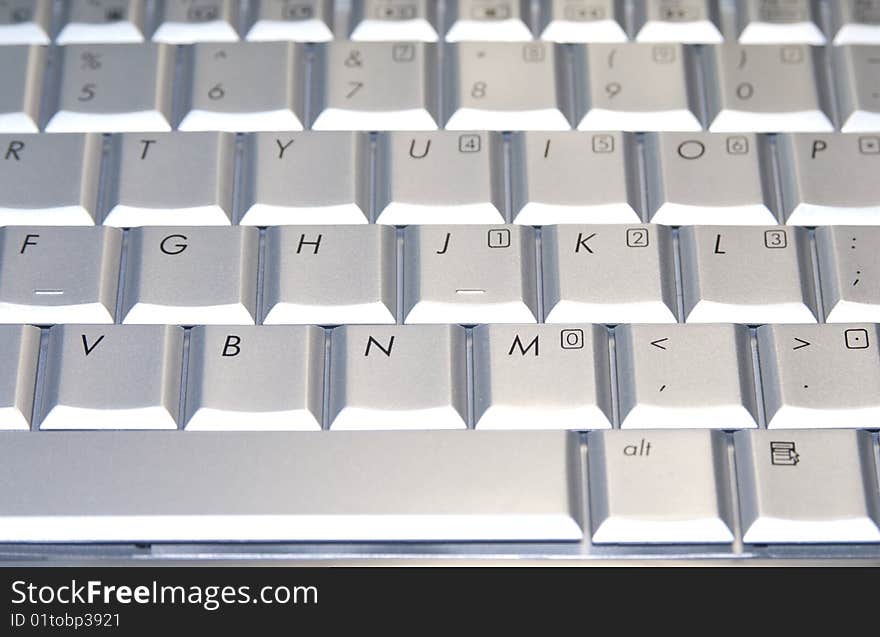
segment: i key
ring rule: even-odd
[[[736,23],[739,42],[746,44],[785,43],[802,43],[822,46],[827,40],[819,25],[818,4],[812,0],[736,0]],[[837,0],[830,4],[839,4]]]
[[[875,428],[880,417],[880,358],[877,350],[879,333],[876,324],[826,324],[813,326],[767,325],[758,328],[758,343],[766,418],[768,428]]]
[[[841,131],[845,133],[850,132],[880,132],[880,46],[841,46],[834,48],[832,56],[833,62],[833,77],[836,84],[840,113]]]
[[[751,324],[772,323],[817,323],[818,313],[814,290],[812,261],[808,235],[804,229],[776,226],[687,226],[679,232],[683,290],[684,320],[689,323],[731,322]]]
[[[438,3],[434,0],[359,0],[353,4],[352,10],[350,39],[357,41],[414,41],[435,42],[439,39],[437,27],[438,23]]]
[[[714,0],[637,0],[635,4],[635,15],[634,20],[637,42],[678,42],[690,44],[709,44],[722,42],[723,38],[719,29],[720,19],[718,6]]]
[[[37,366],[40,347],[40,328],[28,325],[0,326],[0,355],[5,362],[0,371],[0,430],[30,430],[35,390]]]
[[[238,41],[239,0],[163,0],[157,18],[158,27],[153,35],[153,41],[171,43],[187,43],[203,41],[220,42]]]
[[[96,326],[56,325],[50,329],[46,359],[45,386],[38,412],[37,425],[40,429],[176,429],[179,409],[183,342],[183,330],[177,327],[164,325],[123,326],[119,325]]]
[[[390,430],[465,429],[467,425],[467,391],[466,338],[464,329],[456,325],[424,325],[420,326],[345,326],[334,329],[331,338],[331,377],[329,405],[330,430]]]
[[[312,74],[320,80],[313,99],[312,112],[318,113],[311,127],[315,130],[434,130],[438,128],[439,116],[439,99],[436,74],[438,67],[436,45],[417,42],[354,42],[339,41],[323,45],[317,49],[312,68]]]
[[[57,49],[60,84],[51,114],[45,128],[46,132],[95,132],[170,131],[173,74],[174,75],[174,48],[152,43],[135,44],[114,44],[70,45]]]
[[[551,0],[541,4],[539,30],[541,40],[564,43],[593,42],[626,42],[628,37],[624,28],[625,20],[625,9],[623,0]]]
[[[4,46],[0,58],[0,75],[3,79],[4,88],[0,95],[0,133],[15,132],[36,133],[39,129],[39,116],[44,70],[46,63],[46,46]]]
[[[302,45],[284,42],[267,42],[263,43],[202,43],[193,45],[191,51],[190,89],[182,120],[177,127],[182,131],[253,131],[302,130],[305,113],[305,53]]]
[[[534,234],[533,229],[527,226],[410,226],[405,229],[404,262],[405,272],[403,298],[405,323],[536,323],[538,318]]]
[[[830,323],[859,322],[880,323],[880,260],[876,257],[880,251],[880,228],[859,226],[824,226],[816,229],[816,237],[823,304],[825,309],[825,322]]]
[[[122,317],[122,323],[163,324],[254,324],[256,315],[257,279],[259,232],[256,228],[238,227],[226,228],[180,227],[176,228],[136,228],[129,235]]]
[[[831,3],[831,12],[834,37],[833,43],[837,45],[860,44],[880,44],[880,0],[839,0]]]
[[[44,324],[63,323],[114,323],[122,240],[122,232],[114,228],[98,227],[71,228],[7,227],[0,230],[0,322]]]
[[[333,0],[251,0],[250,5],[251,10],[246,37],[247,41],[285,41],[308,42],[325,42],[333,39]]]
[[[78,43],[102,43],[143,42],[145,27],[145,0],[70,0],[62,5],[63,9],[62,26],[56,38],[56,44],[63,45]]]
[[[49,44],[51,40],[51,23],[53,7],[53,0],[4,0],[0,5],[0,45]]]
[[[447,23],[451,25],[445,37],[447,42],[468,41],[527,41],[532,39],[532,33],[527,23],[531,9],[529,0],[452,0],[446,3],[447,15]]]

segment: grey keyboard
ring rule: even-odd
[[[15,560],[247,558],[291,560],[466,559],[880,562],[880,1],[554,0],[194,0],[0,1],[0,352],[0,559]]]

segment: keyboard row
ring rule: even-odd
[[[351,5],[347,15],[340,12],[344,27],[336,33],[336,13],[333,0],[171,0],[157,4],[142,0],[64,0],[54,12],[53,0],[7,0],[0,8],[0,43],[47,43],[53,38],[57,43],[140,42],[150,39],[162,42],[264,40],[327,41],[336,37],[357,40],[399,40],[438,41],[442,34],[447,41],[472,40],[520,41],[535,38],[560,42],[625,41],[631,36],[640,41],[677,41],[691,43],[714,43],[722,41],[722,0],[632,0],[632,21],[626,21],[627,7],[623,0],[541,0],[533,4],[530,0],[352,0],[338,4]],[[835,43],[880,43],[880,3],[875,0],[829,0],[831,19],[829,38],[823,28],[821,0],[739,0],[734,4],[736,39],[745,43],[801,42],[820,45],[830,38]]]
[[[803,45],[720,45],[701,48],[676,44],[621,44],[555,45],[547,43],[462,43],[443,47],[422,43],[380,42],[309,45],[278,42],[203,44],[182,47],[163,43],[4,47],[0,65],[0,132],[114,132],[187,130],[267,131],[311,128],[317,130],[579,130],[759,132],[859,132],[880,130],[879,46],[842,46],[831,50]]]
[[[102,225],[125,227],[165,225],[256,226],[331,224],[491,224],[546,225],[562,223],[634,224],[644,220],[665,225],[769,225],[781,222],[793,226],[842,225],[880,225],[880,134],[794,134],[774,137],[749,134],[679,133],[648,134],[563,132],[487,133],[423,132],[362,133],[309,131],[296,133],[254,133],[238,139],[231,133],[186,133],[120,134],[104,139],[98,134],[0,135],[0,225]]]
[[[549,429],[773,429],[880,428],[880,362],[877,323],[834,325],[763,325],[753,334],[742,325],[621,325],[611,330],[597,325],[482,325],[469,329],[454,325],[383,326],[379,325],[342,326],[329,331],[313,326],[200,326],[189,329],[162,325],[57,325],[44,332],[34,326],[0,325],[0,348],[6,361],[0,374],[0,430],[178,429],[222,431],[316,430]]]

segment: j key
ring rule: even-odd
[[[604,431],[591,433],[588,439],[589,453],[589,477],[593,542],[599,544],[727,543],[733,542],[733,510],[729,494],[727,448],[723,434],[711,431]]]
[[[820,45],[825,43],[826,39],[819,25],[818,3],[808,0],[736,0],[737,29],[739,41],[744,44],[785,43],[800,43]]]
[[[448,42],[465,41],[525,41],[533,39],[532,32],[527,24],[530,14],[530,2],[526,0],[452,0],[446,3],[447,13],[447,23],[451,25],[445,38]]]
[[[572,326],[526,325],[511,326],[497,325],[481,325],[474,330],[474,416],[476,429],[610,429],[612,416],[607,332],[604,327],[585,325]]]
[[[836,83],[840,112],[841,132],[880,131],[880,46],[839,46],[833,50],[833,77]]]
[[[43,73],[46,62],[46,48],[41,46],[4,46],[0,58],[0,75],[3,79],[4,89],[0,94],[0,132],[38,132],[39,112],[43,79]]]
[[[64,11],[61,28],[56,38],[56,44],[63,45],[77,43],[143,42],[145,26],[145,0],[71,0],[62,4]]]
[[[758,329],[758,349],[760,358],[765,409],[768,428],[875,428],[880,417],[880,363],[877,346],[880,335],[876,325],[866,324],[829,325],[795,326],[785,325],[763,326]]]
[[[184,426],[188,430],[234,431],[239,430],[320,430],[322,422],[324,348],[324,332],[318,327],[198,326],[191,331]]]
[[[817,228],[816,234],[823,303],[826,323],[859,322],[880,323],[880,261],[876,258],[880,248],[880,227],[867,227],[828,226]]]
[[[257,133],[247,138],[245,154],[243,196],[244,212],[240,224],[263,226],[299,224],[366,224],[370,213],[370,140],[367,134],[352,132],[309,132],[287,134]]]
[[[766,323],[815,323],[818,315],[814,291],[812,261],[808,236],[803,229],[777,226],[703,227],[688,226],[679,231],[683,279],[683,296],[685,320],[690,323],[729,322],[753,324]]]
[[[390,43],[368,42],[364,43],[338,41],[323,46],[318,50],[312,72],[323,81],[315,99],[314,112],[318,113],[311,127],[316,130],[434,130],[438,128],[439,106],[436,72],[437,66],[436,45],[417,42]]]
[[[725,135],[708,133],[659,133],[646,136],[649,218],[651,222],[672,225],[719,224],[738,225],[777,224],[777,219],[774,213],[775,191],[771,176],[771,152],[763,140],[752,134]]]
[[[143,43],[139,44],[117,44],[71,45],[57,49],[61,78],[54,110],[45,127],[47,132],[95,132],[170,131],[172,85],[174,70],[174,49],[165,45]]]
[[[707,49],[708,73],[717,78],[715,83],[710,83],[707,93],[710,125],[709,129],[714,132],[741,132],[833,131],[834,127],[830,119],[830,98],[817,78],[818,70],[823,62],[823,50],[802,45],[758,46],[745,46],[727,44]]]
[[[331,380],[329,406],[330,429],[338,430],[415,429],[463,429],[467,428],[466,371],[466,341],[464,328],[451,325],[427,325],[423,326],[344,326],[333,330],[331,339]]]
[[[376,198],[377,222],[394,225],[503,223],[505,206],[502,139],[499,135],[488,133],[456,133],[444,131],[431,133],[393,133],[381,136],[377,153],[378,174]]]
[[[50,329],[46,359],[45,386],[38,412],[37,426],[42,429],[176,429],[179,409],[183,342],[183,329],[171,326],[99,326],[57,325]]]
[[[7,227],[0,230],[0,322],[45,324],[62,323],[114,323],[122,239],[122,234],[118,229],[97,227],[74,228]]]
[[[678,44],[653,44],[641,43],[624,45],[604,44],[589,44],[575,49],[575,79],[578,128],[582,130],[671,131],[697,131],[703,129],[697,114],[697,100],[693,84],[691,50]]]
[[[178,127],[181,131],[247,131],[302,130],[305,110],[305,53],[301,45],[283,42],[259,43],[201,43],[192,46],[190,90],[184,116]]]
[[[333,0],[252,0],[250,4],[251,10],[249,26],[245,37],[249,41],[280,41],[325,42],[333,39]]]
[[[676,296],[672,233],[668,227],[645,225],[635,226],[561,225],[545,227],[542,232],[543,286],[545,321],[549,323],[580,322],[605,323],[676,323]]]
[[[540,35],[542,40],[558,42],[624,42],[629,39],[624,29],[625,17],[624,3],[620,0],[551,0],[542,4]]]
[[[176,133],[145,135],[127,134],[114,137],[116,170],[109,200],[109,212],[104,220],[105,224],[120,227],[148,225],[227,225],[231,224],[234,147],[234,137],[228,133]]]
[[[640,219],[640,191],[638,180],[637,148],[633,136],[624,133],[542,132],[515,133],[511,138],[512,158],[512,201],[514,222],[527,225],[544,225],[560,223],[637,223]]]
[[[438,21],[438,3],[434,0],[360,0],[353,5],[352,19],[351,40],[373,41],[415,41],[436,42],[439,38],[437,29]]]
[[[186,43],[203,41],[224,42],[239,40],[238,28],[239,0],[164,0],[157,18],[158,27],[153,35],[153,41],[172,43]]]
[[[406,323],[535,323],[538,317],[534,233],[528,226],[410,226],[405,231],[404,262],[404,314]]]
[[[130,233],[127,254],[125,290],[122,312],[123,323],[163,324],[255,324],[259,233],[256,228],[182,228],[137,228]]]
[[[48,135],[0,135],[0,225],[94,225],[101,162],[102,142],[100,135],[76,135],[72,134]]]
[[[40,346],[40,330],[32,326],[10,326],[0,326],[0,354],[5,362],[0,371],[0,430],[30,430],[31,417],[35,390],[37,366]]]
[[[395,323],[397,288],[396,236],[393,228],[379,225],[286,227],[269,227],[266,244],[263,305],[264,309],[263,324],[322,324],[371,323],[380,324]]]
[[[781,179],[786,223],[794,225],[880,225],[880,181],[877,177],[880,166],[880,134],[851,135],[791,135],[781,137],[779,145],[781,152]]]
[[[736,433],[735,444],[739,497],[744,542],[757,544],[802,543],[880,542],[880,513],[877,501],[878,487],[870,433],[861,431],[792,431],[786,432],[755,431]]]
[[[616,328],[616,339],[621,428],[695,428],[736,429],[757,427],[757,405],[754,389],[750,335],[746,327],[738,325],[707,325],[693,326],[671,325],[629,325]]]
[[[854,44],[880,44],[880,0],[841,0],[830,3],[835,45]]]
[[[0,5],[0,45],[29,44],[50,44],[51,37],[52,0],[1,0]]]
[[[566,130],[572,128],[565,114],[569,100],[565,78],[555,45],[541,42],[524,43],[513,43],[462,43],[451,49],[455,88],[447,110],[452,113],[445,127],[450,130]]]
[[[638,0],[635,4],[635,28],[637,41],[654,42],[709,43],[719,43],[724,40],[719,29],[720,19],[717,3],[713,0]]]

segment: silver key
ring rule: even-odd
[[[46,360],[45,387],[38,413],[37,425],[41,429],[176,429],[179,409],[183,340],[183,329],[170,326],[98,326],[56,325],[50,329]]]
[[[276,41],[325,42],[333,39],[333,0],[252,0],[250,4],[252,14],[245,38],[249,41]]]
[[[192,46],[190,90],[178,129],[184,131],[255,131],[302,130],[305,113],[305,52],[301,45],[283,42],[259,43],[200,43]]]
[[[707,49],[707,73],[717,81],[709,84],[707,95],[710,130],[714,132],[729,132],[752,131],[756,132],[833,131],[834,127],[830,119],[830,97],[817,77],[817,71],[823,62],[823,50],[801,45],[761,46],[740,46],[733,43]]]
[[[95,132],[170,131],[172,86],[174,70],[174,49],[164,45],[142,43],[138,44],[113,44],[71,45],[57,49],[61,78],[57,98],[45,128],[46,132]]]
[[[758,328],[758,348],[761,366],[765,409],[768,428],[875,428],[880,416],[880,361],[877,348],[879,334],[876,325],[862,324],[807,326],[769,325]]]
[[[445,324],[424,326],[344,326],[333,330],[331,340],[331,380],[329,406],[330,428],[335,430],[420,429],[463,429],[467,427],[466,342],[464,328]]]
[[[738,325],[629,325],[616,328],[617,362],[621,428],[693,428],[736,429],[757,427],[758,412],[753,379],[750,335],[746,327]]]
[[[0,448],[0,525],[2,542],[270,541],[485,540],[578,541],[582,539],[580,502],[585,498],[581,484],[579,446],[576,436],[565,432],[438,432],[409,433],[241,432],[57,432],[50,435],[9,435]]]
[[[545,321],[549,323],[583,322],[604,323],[676,323],[676,294],[673,240],[671,230],[663,226],[560,225],[545,227],[542,232],[543,290]]]
[[[312,327],[199,326],[191,330],[184,427],[188,430],[234,431],[239,430],[321,430],[322,420],[324,349],[324,333],[320,328]]]
[[[216,324],[254,324],[256,315],[257,266],[260,234],[256,228],[198,228],[138,228],[130,232],[127,253],[126,279],[122,313],[123,323]]]
[[[504,223],[505,200],[503,142],[500,135],[492,133],[458,133],[443,131],[430,133],[408,133],[398,132],[381,135],[378,139],[376,195],[377,223],[399,225],[424,224],[461,224]]]
[[[815,542],[832,543],[880,541],[880,513],[877,500],[878,487],[870,433],[857,431],[795,431],[785,432],[755,431],[736,433],[735,443],[740,506],[744,542],[765,544]]]
[[[736,23],[739,42],[746,44],[781,43],[800,43],[822,45],[827,41],[819,25],[819,14],[813,9],[818,5],[811,0],[736,0]]]
[[[0,59],[0,75],[3,79],[4,89],[0,94],[0,133],[27,132],[38,132],[40,103],[42,94],[43,74],[46,63],[46,48],[41,46],[5,46],[2,50],[3,55]]]
[[[238,28],[239,6],[238,0],[163,0],[161,11],[157,13],[157,28],[153,35],[153,41],[172,43],[187,43],[204,41],[217,42],[227,42],[239,40]]]
[[[776,224],[775,207],[775,189],[772,179],[772,151],[768,148],[764,139],[751,134],[726,135],[707,133],[658,133],[646,135],[646,154],[649,221],[670,225],[716,224],[741,225]]]
[[[785,135],[779,139],[781,177],[785,220],[787,224],[808,226],[821,225],[880,225],[880,181],[877,177],[880,166],[880,134],[808,135]]]
[[[118,229],[97,227],[75,228],[6,227],[0,230],[0,322],[45,324],[60,323],[114,323],[122,242],[122,234]]]
[[[454,0],[446,3],[447,15],[447,22],[450,26],[445,38],[447,42],[470,41],[526,41],[532,39],[532,33],[527,23],[530,15],[530,2],[526,0]]]
[[[608,334],[602,326],[578,325],[551,326],[547,325],[480,325],[473,332],[474,380],[474,419],[476,429],[611,429],[612,417],[608,347]]]
[[[438,3],[434,0],[359,0],[353,4],[350,39],[365,41],[414,41],[435,42],[439,39],[437,27],[438,23]]]
[[[679,230],[685,322],[690,323],[730,322],[754,324],[765,323],[816,323],[818,315],[814,289],[809,237],[803,229],[774,226],[727,226],[711,227],[689,226]]]
[[[702,124],[699,120],[690,49],[678,44],[656,44],[640,43],[619,45],[611,44],[591,44],[575,47],[574,54],[577,128],[581,130],[603,130],[648,131],[656,130],[683,131],[702,130]]]
[[[597,431],[590,434],[588,440],[592,541],[597,544],[729,543],[733,541],[733,517],[728,480],[727,448],[723,433],[710,431]]]
[[[111,188],[107,214],[103,224],[121,227],[149,225],[227,225],[231,224],[234,150],[234,136],[229,133],[206,133],[175,133],[146,135],[128,134],[115,136],[115,185]]]
[[[264,275],[263,324],[318,324],[327,325],[353,323],[394,324],[396,319],[397,279],[396,236],[393,228],[385,226],[286,226],[269,228],[267,232]]]
[[[825,309],[825,322],[830,323],[861,322],[880,323],[880,263],[877,258],[880,248],[880,227],[826,226],[816,229],[816,237],[823,304]]]
[[[636,223],[640,221],[639,213],[641,197],[638,176],[638,151],[634,137],[625,133],[587,133],[570,131],[566,132],[540,132],[514,133],[511,138],[512,203],[514,223],[529,225],[545,225],[557,223]]]
[[[61,134],[57,135],[26,134],[22,135],[0,135],[0,225],[94,225],[101,165],[102,143],[100,135]]]
[[[880,132],[880,46],[839,46],[833,50],[833,78],[836,83],[842,132]]]
[[[5,362],[0,371],[0,430],[26,430],[30,429],[36,380],[37,367],[40,345],[40,330],[32,326],[1,326],[0,331],[0,355]]]
[[[446,124],[447,130],[569,130],[571,126],[566,114],[570,96],[555,45],[541,42],[523,43],[461,43],[449,49],[454,78],[454,88],[448,100],[447,109],[451,114]]]
[[[722,42],[723,38],[719,28],[720,18],[717,3],[713,0],[638,0],[634,6],[635,12],[634,23],[637,41],[652,42],[677,42],[693,44],[709,44]]]
[[[56,44],[63,45],[76,43],[143,42],[145,38],[145,0],[70,0],[62,4],[64,11],[61,30],[56,37]]]
[[[625,18],[625,9],[623,0],[550,0],[549,4],[543,2],[538,31],[542,40],[558,42],[624,42],[629,39],[624,28]]]
[[[355,132],[308,132],[290,134],[258,133],[248,137],[245,146],[242,225],[265,226],[299,224],[363,224],[369,221],[371,192],[370,175],[371,152],[369,135]]]
[[[338,41],[318,48],[311,72],[320,82],[313,98],[313,112],[317,114],[312,125],[313,130],[434,130],[438,128],[439,116],[439,99],[436,74],[438,67],[436,45],[417,42],[388,43],[370,42],[365,43]]]
[[[880,44],[880,0],[839,0],[831,3],[832,26],[834,35],[833,41],[835,45],[860,44]]]
[[[0,5],[0,45],[33,44],[50,44],[51,38],[52,0],[1,0]]]
[[[535,323],[538,319],[534,232],[529,226],[411,226],[405,229],[403,302],[405,323]]]

